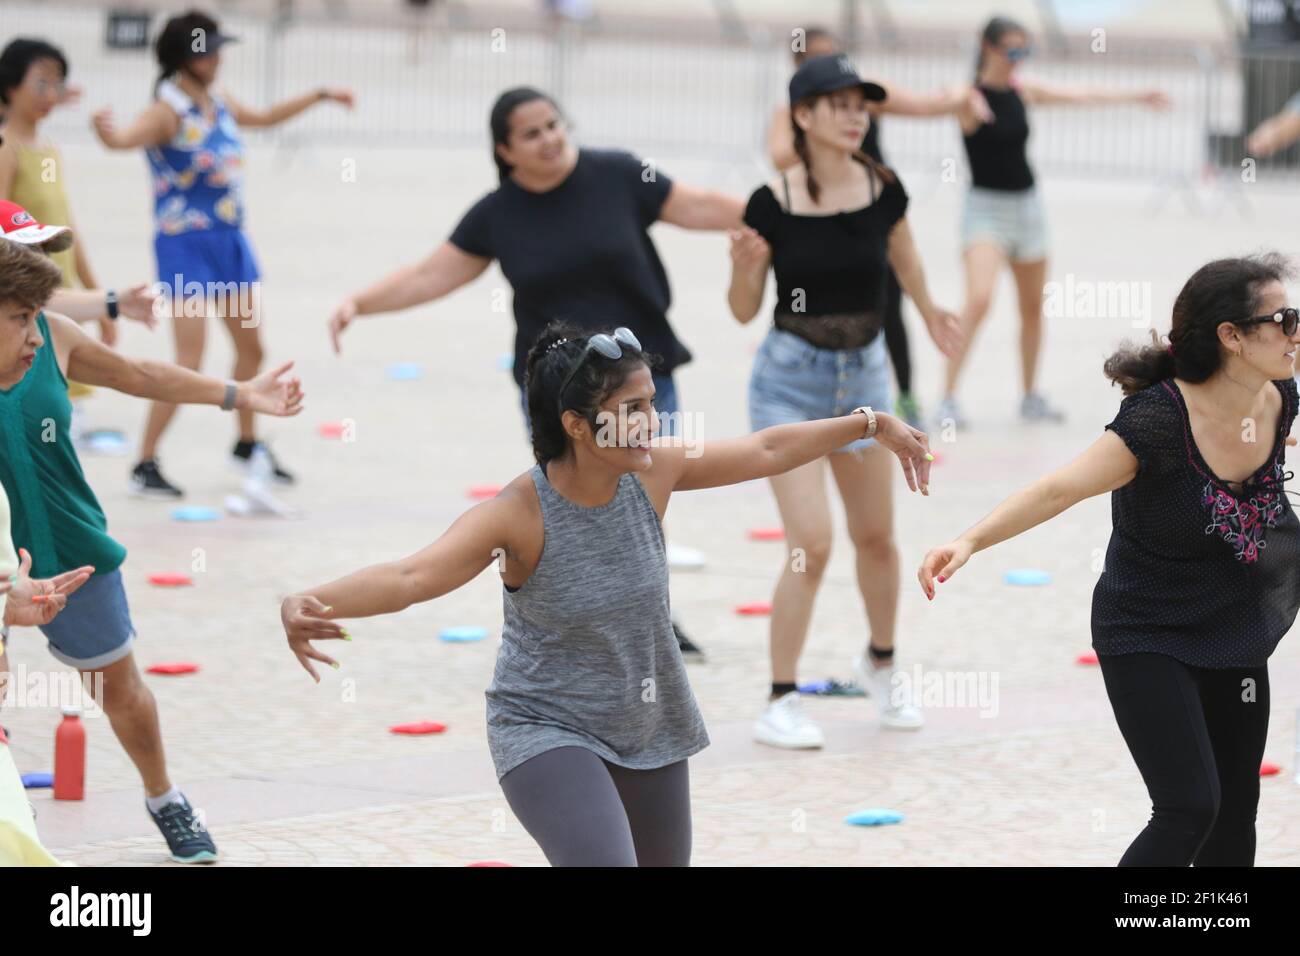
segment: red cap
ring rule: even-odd
[[[26,245],[36,246],[48,253],[64,251],[72,245],[73,237],[70,228],[66,226],[45,225],[37,222],[22,206],[8,200],[0,200],[0,228],[4,238]]]

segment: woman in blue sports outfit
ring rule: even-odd
[[[116,130],[109,109],[95,113],[94,126],[101,141],[110,149],[146,149],[155,204],[155,249],[160,283],[172,292],[177,364],[198,370],[205,342],[204,321],[210,313],[221,317],[230,332],[237,353],[232,377],[243,380],[257,375],[262,363],[262,347],[251,296],[261,272],[244,232],[241,187],[243,148],[239,127],[266,127],[280,124],[319,102],[329,100],[351,106],[354,98],[348,90],[319,89],[263,110],[254,110],[212,90],[220,64],[220,48],[234,38],[221,33],[215,19],[194,10],[168,20],[154,43],[161,72],[153,103],[124,130]],[[139,457],[130,481],[137,495],[179,498],[184,493],[161,474],[156,458],[156,447],[176,410],[174,404],[152,403]],[[244,470],[258,447],[252,412],[239,412],[239,438],[232,455],[232,464]],[[277,481],[289,485],[294,479],[271,458]]]

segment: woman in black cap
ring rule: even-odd
[[[932,303],[905,214],[908,198],[896,174],[859,150],[868,120],[868,103],[884,99],[884,89],[861,80],[846,56],[828,56],[805,61],[789,85],[794,147],[801,164],[751,194],[745,213],[746,227],[733,233],[730,308],[741,323],[751,321],[761,308],[768,267],[775,271],[778,297],[772,327],[757,354],[748,391],[753,430],[843,414],[859,406],[892,408],[889,369],[881,332],[891,267],[920,312],[935,343],[946,353],[958,344],[958,318]],[[793,749],[822,746],[822,732],[802,711],[795,681],[797,664],[830,550],[831,528],[823,457],[771,479],[791,556],[776,587],[771,618],[772,684],[770,702],[753,729],[757,741]],[[826,457],[841,494],[856,554],[858,581],[871,625],[867,650],[853,665],[864,689],[877,698],[883,726],[900,729],[919,728],[922,718],[909,701],[891,692],[894,633],[899,587],[899,561],[892,534],[892,478],[888,456],[866,439],[850,442]]]
[[[116,129],[110,109],[99,110],[92,119],[101,142],[111,149],[145,149],[151,170],[155,207],[155,248],[160,284],[170,291],[175,328],[177,364],[198,370],[204,348],[206,319],[210,309],[222,318],[232,337],[236,354],[233,377],[242,380],[256,376],[263,358],[255,296],[261,272],[243,229],[243,206],[240,185],[244,152],[239,127],[266,127],[280,124],[322,101],[353,105],[351,91],[322,88],[259,111],[242,105],[225,92],[218,96],[214,87],[221,60],[220,48],[235,38],[222,34],[215,19],[195,10],[168,20],[154,44],[161,72],[154,91],[155,100],[126,129]],[[142,496],[178,498],[184,493],[161,474],[155,450],[176,409],[174,404],[155,402],[151,405],[139,461],[131,476],[132,491]],[[237,469],[247,469],[258,450],[267,454],[276,479],[285,485],[294,481],[255,437],[253,412],[239,411],[239,436],[230,461]]]
[[[680,411],[672,371],[692,358],[667,321],[670,293],[667,275],[647,229],[658,220],[692,230],[723,230],[740,226],[743,204],[738,198],[676,182],[651,162],[622,150],[579,147],[570,140],[559,106],[545,93],[525,86],[501,93],[490,112],[493,158],[501,183],[467,211],[449,237],[423,260],[400,269],[340,302],[328,325],[336,352],[343,332],[359,317],[397,311],[440,299],[479,277],[495,259],[512,288],[516,324],[513,371],[526,421],[529,414],[523,392],[526,355],[549,321],[562,318],[585,330],[604,328],[614,318],[628,327],[659,361],[655,369],[656,406],[669,434]],[[678,630],[682,652],[699,659],[699,648]]]
[[[987,110],[983,100],[967,86],[960,86],[937,93],[919,93],[891,84],[881,84],[887,95],[884,100],[868,102],[868,123],[860,148],[863,153],[879,164],[886,165],[880,145],[880,118],[883,114],[917,117],[955,115],[966,100],[977,111]],[[909,339],[902,315],[902,290],[891,268],[887,281],[887,297],[883,328],[884,338],[899,389],[895,412],[914,427],[921,427],[921,409],[912,391],[912,367]],[[767,143],[769,159],[777,171],[785,171],[799,164],[800,160],[795,150],[789,106],[784,104],[775,109],[769,124]],[[809,26],[793,32],[791,48],[796,69],[809,59],[841,54],[841,48],[834,35],[826,29]]]
[[[1021,320],[1020,351],[1024,394],[1019,411],[1023,420],[1060,422],[1064,416],[1035,389],[1042,336],[1042,299],[1047,267],[1048,238],[1044,213],[1025,150],[1030,131],[1026,106],[1065,104],[1141,103],[1153,107],[1167,106],[1167,98],[1159,91],[1112,91],[1072,88],[1019,79],[1015,70],[1031,53],[1027,31],[1013,20],[995,16],[982,31],[974,89],[989,107],[983,116],[967,101],[957,113],[971,170],[971,186],[967,194],[962,227],[966,288],[962,317],[966,344],[948,363],[944,397],[936,412],[936,424],[950,423],[959,428],[967,425],[956,400],[957,381],[979,326],[989,311],[998,273],[1009,263],[1015,281]]]

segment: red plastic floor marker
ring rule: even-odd
[[[1078,655],[1075,662],[1081,665],[1095,665],[1099,663],[1097,655],[1095,651],[1090,650]]]
[[[772,608],[771,602],[753,602],[740,605],[735,608],[735,612],[740,615],[747,616],[757,616],[770,615]]]
[[[1266,761],[1261,764],[1260,772],[1260,776],[1271,776],[1278,775],[1282,769],[1279,765]]]
[[[503,486],[492,484],[472,486],[467,493],[468,497],[479,500],[488,499],[495,497],[501,492]]]
[[[759,527],[749,529],[747,536],[750,540],[759,541],[783,541],[785,537],[784,529],[779,527]]]
[[[188,586],[193,584],[193,580],[188,576],[180,573],[168,572],[149,575],[147,579],[150,584],[162,587],[169,587]]]
[[[341,438],[346,430],[346,426],[341,422],[329,422],[319,425],[319,433],[322,437],[329,438]]]
[[[179,675],[197,672],[200,668],[198,664],[186,662],[173,662],[152,665],[147,668],[147,672],[152,674],[167,675]]]
[[[467,864],[467,868],[489,868],[504,867],[508,868],[512,866],[511,864],[495,861],[481,861]]]
[[[424,735],[444,732],[446,728],[445,724],[429,721],[422,721],[396,725],[389,728],[391,733],[410,735]]]

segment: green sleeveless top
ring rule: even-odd
[[[85,478],[70,436],[71,405],[67,395],[67,382],[57,363],[54,345],[44,313],[36,318],[45,343],[37,352],[32,369],[12,389],[0,389],[0,481],[11,504],[13,544],[32,553],[32,577],[48,577],[84,565],[93,565],[97,574],[110,573],[123,563],[127,550],[107,534],[105,515]]]

